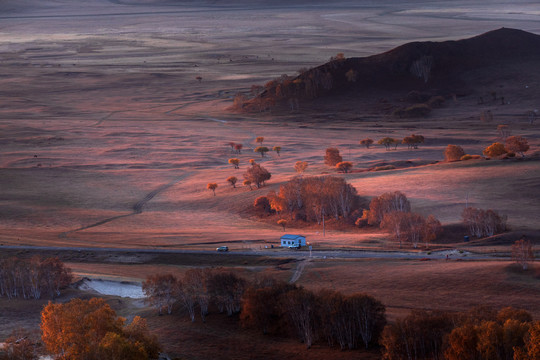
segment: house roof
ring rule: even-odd
[[[295,240],[301,238],[305,238],[305,236],[299,235],[290,234],[286,234],[282,236],[281,239],[290,240]]]

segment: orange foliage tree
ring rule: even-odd
[[[144,321],[140,319],[134,319],[135,325],[124,328],[124,319],[116,316],[116,314],[104,300],[99,298],[93,298],[89,300],[74,299],[67,303],[61,304],[49,303],[43,310],[41,314],[41,322],[42,340],[48,352],[54,354],[58,360],[108,360],[124,358],[139,359],[157,358],[159,351],[159,346],[155,337],[150,335]],[[122,357],[127,354],[130,357]]]
[[[524,153],[528,151],[530,147],[526,138],[519,136],[511,136],[507,138],[505,143],[505,147],[509,152],[518,153],[523,157],[525,157]]]
[[[348,173],[353,166],[353,165],[351,162],[347,161],[343,161],[335,165],[337,171],[341,172]]]
[[[483,150],[483,154],[490,157],[497,157],[507,153],[507,151],[504,146],[504,145],[498,142],[494,143]]]

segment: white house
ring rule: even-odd
[[[284,247],[296,246],[297,247],[306,246],[306,240],[305,236],[300,235],[286,234],[281,237],[281,246]]]

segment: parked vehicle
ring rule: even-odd
[[[221,246],[217,248],[216,247],[216,251],[221,252],[225,252],[229,251],[229,250],[227,246]]]

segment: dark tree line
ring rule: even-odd
[[[381,302],[366,294],[345,295],[334,291],[323,291],[315,293],[293,284],[277,281],[271,278],[264,278],[250,282],[230,272],[220,270],[200,269],[191,269],[181,278],[166,274],[149,276],[142,286],[148,301],[160,311],[167,309],[172,311],[177,305],[187,311],[191,320],[195,321],[197,309],[204,321],[209,312],[210,307],[228,315],[239,314],[242,326],[259,330],[264,334],[282,335],[287,334],[298,339],[308,347],[318,340],[325,341],[331,346],[339,345],[340,349],[354,349],[360,346],[367,348],[378,344],[379,337],[386,323],[385,308]]]
[[[71,270],[65,267],[63,263],[57,258],[43,258],[36,256],[29,259],[22,259],[14,257],[2,260],[0,260],[0,296],[10,298],[39,299],[44,295],[53,298],[60,294],[60,290],[68,286],[72,280]]]
[[[241,308],[241,299],[246,286],[246,281],[233,273],[215,270],[195,268],[187,271],[184,277],[180,278],[170,274],[158,274],[149,276],[143,283],[143,290],[149,303],[157,309],[160,314],[165,310],[171,314],[175,305],[179,305],[187,311],[192,321],[196,318],[197,309],[204,322],[210,305],[214,305],[220,312],[226,312],[229,316],[239,312]]]
[[[366,348],[377,344],[381,331],[386,323],[385,308],[381,302],[366,294],[345,295],[336,291],[324,290],[317,293],[291,284],[275,281],[269,281],[265,284],[256,284],[248,288],[243,298],[243,307],[240,317],[242,324],[247,327],[258,329],[264,334],[277,334],[288,333],[296,337],[309,348],[315,342],[319,340],[327,342],[329,346],[339,345],[340,349],[355,349],[361,345]]]
[[[497,312],[488,307],[480,306],[463,313],[451,313],[432,311],[413,311],[407,317],[399,319],[393,324],[386,326],[381,337],[381,344],[383,348],[383,358],[388,360],[409,359],[413,360],[426,359],[433,359],[460,360],[464,359],[477,360],[489,359],[508,360],[540,359],[540,353],[540,321],[533,322],[531,315],[524,310],[507,307]]]

